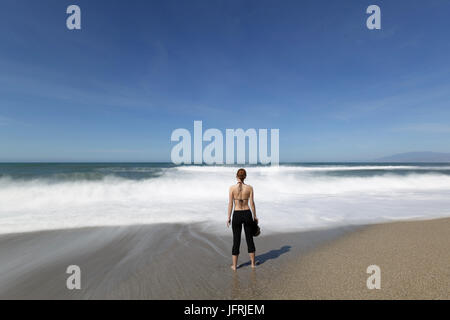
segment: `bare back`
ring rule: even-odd
[[[230,188],[230,193],[232,194],[234,205],[234,209],[237,210],[249,210],[249,202],[252,198],[253,188],[249,185],[247,185],[242,183],[238,183]]]

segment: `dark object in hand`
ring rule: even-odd
[[[254,220],[253,222],[252,229],[252,235],[255,237],[260,235],[261,231],[260,232],[260,227],[258,225],[258,220]]]

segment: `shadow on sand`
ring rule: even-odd
[[[283,246],[279,249],[272,250],[260,255],[255,256],[256,264],[260,265],[269,260],[272,260],[277,258],[283,254],[289,252],[292,246],[286,245],[284,246]],[[252,263],[249,261],[239,265],[238,268],[248,266]]]

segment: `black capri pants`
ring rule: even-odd
[[[244,225],[244,230],[248,249],[248,253],[252,253],[255,252],[255,247],[253,239],[252,231],[252,227],[253,221],[252,214],[250,210],[235,210],[233,214],[232,225],[233,236],[233,240],[232,255],[238,255],[240,251],[240,246],[242,229],[242,225]]]

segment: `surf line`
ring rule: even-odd
[[[171,135],[171,142],[179,142],[172,148],[171,155],[171,161],[175,164],[225,164],[246,164],[246,155],[248,154],[248,164],[279,165],[279,129],[270,129],[270,144],[268,140],[268,129],[258,129],[258,134],[256,129],[250,128],[245,131],[241,128],[237,129],[226,129],[225,134],[226,139],[225,148],[225,159],[224,156],[224,141],[222,132],[218,129],[213,128],[207,129],[203,134],[203,125],[202,121],[194,121],[193,148],[192,143],[191,132],[184,128],[179,128],[174,130]],[[204,149],[203,142],[210,142]],[[246,142],[248,138],[248,151],[246,148]],[[270,155],[268,155],[269,144],[270,146]],[[192,148],[193,150],[193,160],[192,157]],[[238,142],[235,146],[235,140]]]

